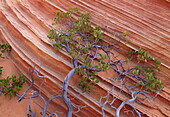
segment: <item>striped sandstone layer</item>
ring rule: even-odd
[[[52,28],[52,24],[56,9],[65,12],[70,7],[78,7],[81,13],[87,12],[91,13],[91,21],[94,25],[98,25],[105,29],[105,43],[116,40],[112,34],[115,30],[120,32],[126,30],[132,34],[128,37],[133,41],[129,44],[121,43],[122,48],[120,52],[120,58],[124,58],[125,53],[130,49],[137,49],[140,47],[149,51],[153,56],[159,58],[162,62],[161,67],[162,71],[158,75],[164,83],[164,88],[162,93],[157,96],[156,102],[152,103],[145,101],[140,104],[135,103],[133,104],[140,112],[145,113],[145,116],[158,117],[170,116],[170,80],[168,80],[170,71],[170,3],[163,0],[122,0],[120,1],[112,0],[44,0],[0,0],[0,42],[8,42],[13,48],[10,54],[10,58],[18,68],[21,71],[30,79],[30,71],[35,65],[37,70],[40,70],[41,74],[49,77],[43,85],[42,91],[48,98],[58,90],[58,84],[62,84],[65,77],[72,67],[70,58],[64,51],[54,51],[47,37],[48,31]],[[105,76],[107,74],[99,74],[100,83],[94,88],[90,94],[85,94],[79,97],[77,101],[83,105],[89,105],[89,107],[83,109],[78,113],[74,113],[74,116],[88,117],[93,116],[97,117],[102,115],[98,104],[94,100],[106,95],[107,91],[111,88],[112,84]],[[78,94],[82,91],[74,87],[78,84],[80,77],[75,74],[69,83],[69,94]],[[56,110],[66,111],[66,106],[60,101],[54,100],[53,105]],[[124,89],[123,94],[116,103],[119,105],[123,101],[130,97]],[[105,107],[106,116],[114,116],[115,111],[108,106]],[[40,86],[38,84],[42,82],[42,78],[38,80],[34,87]],[[114,77],[111,73],[107,73],[109,77]],[[117,85],[115,92],[116,93],[120,87]]]

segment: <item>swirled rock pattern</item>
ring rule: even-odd
[[[70,7],[77,7],[82,12],[91,12],[91,22],[95,25],[101,26],[105,31],[106,40],[105,41],[109,43],[110,40],[115,40],[113,33],[115,30],[120,32],[126,30],[132,34],[128,37],[133,41],[129,44],[121,43],[122,49],[121,53],[122,58],[130,48],[137,49],[140,47],[150,51],[154,57],[159,58],[162,62],[161,66],[162,70],[159,75],[164,83],[164,88],[162,93],[158,95],[155,102],[149,102],[145,101],[140,104],[134,103],[135,108],[147,116],[154,117],[159,117],[170,116],[170,74],[169,76],[170,70],[170,3],[164,0],[118,0],[47,0],[0,0],[0,42],[4,43],[6,42],[10,44],[13,48],[10,54],[10,58],[18,68],[21,71],[30,79],[30,69],[36,68],[43,75],[49,76],[42,88],[42,91],[48,98],[58,90],[58,85],[63,83],[63,80],[72,67],[70,58],[65,52],[59,51],[55,52],[47,37],[48,31],[52,28],[52,24],[56,9],[65,12]],[[77,100],[81,105],[89,105],[89,107],[83,109],[78,113],[74,113],[74,116],[88,117],[92,116],[97,117],[101,116],[101,111],[98,104],[93,99],[99,99],[100,96],[104,96],[111,87],[111,82],[108,80],[102,74],[98,76],[101,81],[92,91],[92,93],[79,96]],[[69,94],[77,94],[82,92],[74,86],[78,84],[80,77],[75,75],[69,83]],[[59,111],[65,111],[66,107],[61,100],[55,100],[53,103],[53,108],[59,108]],[[114,116],[115,112],[109,107],[105,107],[106,116]],[[123,91],[124,96],[120,97],[117,102],[118,105],[128,98],[127,92]],[[38,79],[35,87],[42,82],[42,79]],[[121,87],[115,87],[118,89]]]

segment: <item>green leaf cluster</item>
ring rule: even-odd
[[[127,39],[126,36],[130,35],[130,32],[126,31],[122,31],[124,32],[117,37],[124,38],[125,38],[126,43],[129,43],[131,41],[128,37]]]
[[[163,82],[162,84],[161,80],[158,79],[155,75],[155,73],[153,69],[151,69],[147,68],[149,69],[144,69],[146,72],[143,74],[146,76],[146,80],[147,82],[145,86],[145,87],[147,90],[150,89],[162,89],[163,87]]]
[[[4,58],[2,56],[2,53],[9,52],[11,50],[11,46],[8,44],[0,44],[0,50],[1,54],[0,52],[0,58]]]
[[[79,86],[82,90],[82,92],[86,92],[89,93],[91,89],[91,87],[92,87],[98,83],[99,83],[99,80],[97,79],[96,78],[98,74],[98,72],[96,71],[90,71],[84,68],[82,69],[81,67],[78,71],[77,69],[77,73],[82,76],[82,78],[79,84]]]
[[[4,67],[0,67],[0,75],[2,75],[2,68]]]
[[[131,74],[135,76],[137,76],[141,75],[142,68],[141,70],[140,66],[134,66],[134,70],[131,71]]]
[[[143,86],[144,86],[145,90],[154,90],[161,89],[163,88],[163,84],[156,76],[155,70],[160,71],[160,67],[161,63],[160,60],[151,56],[148,51],[145,50],[140,48],[138,51],[131,50],[126,54],[129,56],[133,58],[134,59],[135,57],[140,65],[134,66],[135,67],[131,70],[130,74],[135,77],[136,76],[138,76],[139,80],[138,78],[138,83]]]
[[[136,58],[138,61],[138,63],[144,62],[145,63],[150,63],[150,65],[151,65],[159,71],[160,71],[160,67],[161,63],[159,59],[157,58],[153,58],[155,57],[151,56],[149,52],[141,48],[140,47],[138,51],[133,50],[129,50],[129,53],[128,51],[127,56],[134,58]]]
[[[0,58],[5,58],[3,57],[2,57],[2,53],[9,52],[11,50],[11,46],[8,44],[0,44]],[[2,75],[2,68],[4,68],[0,66],[0,75]]]
[[[1,92],[5,95],[9,95],[10,97],[10,98],[14,96],[20,92],[18,91],[20,91],[23,84],[25,83],[26,79],[23,74],[20,74],[19,78],[18,78],[14,75],[13,74],[10,78],[8,75],[8,77],[4,79],[0,79],[0,86],[2,87],[2,91]]]

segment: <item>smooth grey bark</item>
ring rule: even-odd
[[[65,104],[66,104],[68,109],[67,113],[67,117],[72,117],[73,110],[71,101],[70,100],[67,96],[68,88],[68,83],[71,78],[74,74],[75,72],[75,68],[73,68],[68,74],[64,80],[63,88],[62,93],[62,97],[64,100]]]

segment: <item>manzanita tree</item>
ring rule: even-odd
[[[109,105],[116,113],[116,117],[119,117],[122,109],[127,105],[131,107],[134,112],[140,117],[142,114],[130,103],[137,101],[138,96],[141,95],[145,98],[149,98],[150,95],[155,95],[162,90],[163,84],[160,79],[156,75],[156,69],[159,73],[161,63],[158,59],[153,57],[145,50],[140,48],[139,50],[130,50],[127,54],[127,59],[119,59],[115,54],[115,50],[118,50],[117,45],[122,41],[129,41],[124,37],[129,33],[125,32],[116,36],[120,39],[112,43],[106,43],[103,38],[104,33],[99,26],[92,25],[89,21],[90,17],[90,13],[78,14],[79,12],[75,6],[74,8],[69,8],[68,12],[63,12],[57,11],[54,21],[53,25],[57,25],[59,24],[64,27],[60,29],[51,29],[48,36],[55,50],[60,51],[65,51],[72,60],[73,67],[71,71],[67,75],[63,82],[62,90],[62,94],[55,96],[50,99],[46,101],[43,97],[39,92],[29,93],[30,88],[33,86],[35,79],[32,79],[32,82],[29,88],[19,97],[18,102],[23,98],[31,98],[39,96],[43,100],[45,104],[43,108],[43,117],[46,117],[46,112],[50,101],[56,98],[62,98],[67,106],[68,110],[67,117],[71,117],[73,112],[73,108],[79,108],[79,111],[82,107],[77,105],[71,102],[68,96],[68,89],[69,81],[75,73],[76,73],[82,77],[78,87],[81,88],[82,92],[86,92],[90,93],[90,89],[94,86],[100,82],[98,78],[99,77],[98,72],[103,72],[110,69],[117,73],[118,77],[110,78],[110,80],[114,82],[113,86],[106,96],[101,97],[100,100],[95,100],[101,108],[102,116],[105,117],[105,105]],[[115,102],[124,90],[126,90],[131,98],[122,102],[119,107],[114,106]],[[116,98],[114,94],[113,89],[119,85],[120,87],[120,91]],[[137,64],[129,67],[125,67],[128,61],[133,61]],[[33,70],[37,77],[48,78],[39,75],[37,71]],[[50,113],[49,117],[53,115],[58,116],[56,113]],[[35,116],[34,115],[30,109],[31,116]],[[77,17],[72,18],[74,14]],[[133,79],[133,82],[127,82]],[[25,95],[31,94],[31,96],[27,96]]]
[[[64,81],[63,91],[67,92],[68,82],[73,74],[75,72],[82,76],[82,80],[79,84],[83,92],[90,92],[90,87],[98,83],[100,80],[96,79],[98,72],[105,71],[109,69],[113,69],[120,77],[115,79],[125,80],[130,77],[135,79],[136,83],[132,88],[128,88],[129,93],[133,94],[134,102],[137,95],[134,96],[134,94],[142,94],[146,93],[149,94],[153,91],[155,93],[163,88],[162,83],[156,76],[155,71],[156,70],[160,71],[160,66],[161,62],[148,54],[150,53],[140,48],[139,51],[131,50],[126,54],[130,57],[129,60],[134,60],[139,65],[126,69],[123,64],[128,61],[124,60],[118,60],[115,56],[113,51],[118,43],[125,38],[122,38],[122,36],[126,36],[127,33],[121,34],[118,36],[120,40],[118,42],[110,43],[108,44],[104,42],[103,37],[103,33],[99,26],[92,25],[89,21],[90,13],[81,14],[80,13],[76,19],[74,19],[71,14],[78,13],[78,8],[70,8],[68,12],[62,13],[58,10],[54,20],[54,25],[57,25],[59,23],[65,26],[65,30],[58,30],[54,29],[50,30],[48,37],[51,41],[53,43],[53,47],[57,50],[61,50],[66,51],[73,61],[73,69]],[[63,96],[66,103],[70,108],[72,106],[68,104],[69,102],[67,96]],[[120,111],[120,108],[115,109]],[[124,86],[128,87],[125,83]],[[145,92],[149,90],[151,92]],[[71,113],[67,115],[69,116],[71,114]]]

